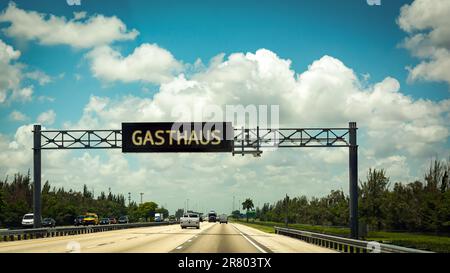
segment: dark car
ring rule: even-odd
[[[99,223],[101,225],[106,225],[110,224],[110,219],[108,218],[102,218]]]
[[[118,223],[121,224],[125,224],[129,223],[129,221],[128,216],[121,216],[120,218],[119,216]]]
[[[217,216],[216,212],[212,211],[209,213],[208,214],[208,222],[216,222],[217,220]]]
[[[52,218],[44,218],[42,222],[42,226],[45,227],[55,227],[56,225],[56,221]]]
[[[82,215],[78,216],[74,219],[74,225],[77,226],[82,225],[83,223],[84,216]]]
[[[111,217],[109,218],[110,224],[117,224],[117,219],[113,217]]]

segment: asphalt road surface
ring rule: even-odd
[[[254,253],[277,252],[335,252],[328,249],[312,245],[296,239],[280,235],[270,234],[239,224],[230,223],[224,224],[203,222],[200,229],[183,229],[178,225],[160,226],[119,230],[70,236],[37,239],[8,242],[0,242],[0,252],[20,253],[24,252],[39,253],[49,252],[54,253],[74,252],[95,253],[165,253],[169,252],[184,253]]]

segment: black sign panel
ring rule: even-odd
[[[122,152],[217,152],[231,152],[233,143],[234,133],[232,126],[230,122],[157,122],[155,123],[122,123]]]

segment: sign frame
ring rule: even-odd
[[[233,151],[234,133],[234,129],[231,122],[122,122],[122,153],[216,153],[225,152],[229,153]]]

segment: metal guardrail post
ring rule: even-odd
[[[24,240],[36,238],[65,236],[69,235],[86,234],[90,233],[107,231],[134,228],[156,226],[163,225],[167,225],[178,224],[178,222],[165,222],[157,223],[151,222],[149,223],[143,223],[121,224],[105,226],[77,227],[67,227],[45,228],[36,228],[30,229],[14,230],[0,231],[0,237],[5,241]]]
[[[369,245],[370,247],[370,242],[366,241],[342,237],[312,232],[293,229],[288,229],[280,227],[275,227],[275,231],[277,234],[284,235],[302,240],[309,243],[332,249],[336,250],[340,252],[351,253],[365,253],[370,252]],[[382,253],[431,253],[433,252],[410,248],[393,245],[379,243],[380,249],[378,250]]]

